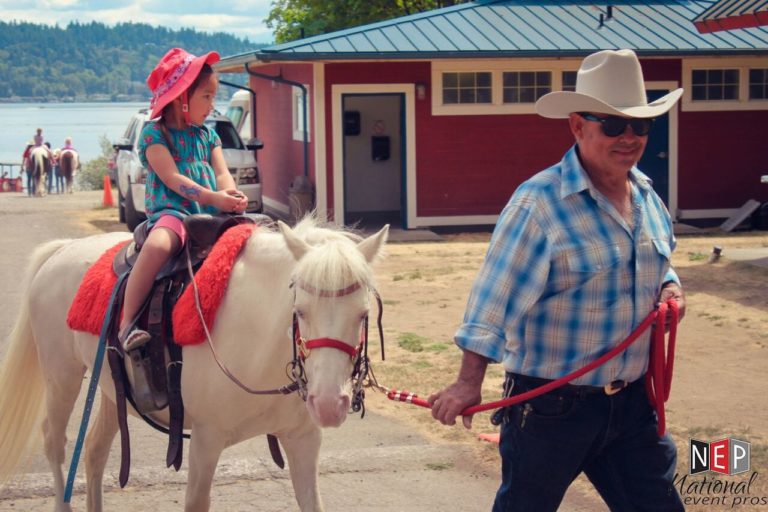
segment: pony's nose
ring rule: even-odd
[[[318,395],[310,394],[307,399],[307,406],[313,416],[321,427],[335,427],[341,425],[346,418],[350,405],[350,397],[346,394],[342,393],[335,396],[329,395]]]

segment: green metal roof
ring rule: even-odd
[[[709,34],[699,34],[692,20],[712,5],[712,0],[660,0],[640,1],[630,0],[611,2],[613,18],[600,25],[600,15],[607,17],[607,4],[583,1],[477,0],[468,3],[334,32],[269,47],[224,59],[222,65],[236,65],[255,60],[425,59],[479,57],[491,58],[498,57],[585,55],[601,49],[632,48],[642,55],[684,54],[751,53],[768,52],[768,28],[760,27]]]

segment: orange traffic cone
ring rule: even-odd
[[[104,175],[104,180],[103,207],[113,207],[114,203],[111,188],[111,183],[108,175]]]

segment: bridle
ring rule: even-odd
[[[292,383],[277,388],[262,390],[252,389],[235,376],[220,359],[213,345],[208,327],[202,312],[197,284],[195,280],[190,258],[187,251],[187,267],[193,289],[196,308],[206,336],[206,340],[215,362],[222,372],[236,385],[249,394],[260,395],[285,395],[297,392],[305,402],[307,398],[307,380],[304,363],[314,348],[332,348],[344,351],[353,359],[351,408],[353,412],[361,412],[361,418],[365,415],[364,400],[364,386],[373,387],[380,390],[384,390],[377,382],[372,370],[368,353],[368,314],[363,321],[359,345],[355,348],[342,341],[330,338],[322,338],[307,340],[301,336],[296,312],[293,313],[292,334],[293,360],[288,363],[286,372]],[[289,287],[294,289],[294,303],[296,286],[317,297],[326,298],[341,297],[353,293],[362,287],[361,282],[356,282],[342,289],[334,290],[318,289],[300,280],[295,280],[290,283]],[[372,286],[368,286],[369,292],[373,294],[377,300],[378,310],[377,322],[381,346],[381,356],[384,361],[384,341],[382,324],[383,306],[379,293]]]
[[[365,395],[364,386],[379,388],[372,370],[368,353],[368,334],[369,318],[366,313],[361,329],[359,344],[355,347],[337,339],[327,337],[311,339],[307,339],[301,336],[297,314],[294,310],[292,325],[293,353],[293,359],[289,365],[288,373],[291,379],[298,387],[297,391],[304,401],[307,397],[307,380],[304,365],[312,350],[319,348],[332,348],[346,352],[353,361],[353,369],[350,377],[352,388],[351,410],[356,413],[361,411],[361,418],[365,413],[364,401]],[[312,295],[322,298],[336,298],[345,296],[360,290],[363,286],[361,282],[356,282],[342,289],[332,290],[319,289],[297,278],[289,285],[295,290],[299,288]],[[378,309],[377,323],[381,346],[381,356],[384,361],[384,343],[382,323],[383,307],[380,296],[375,288],[368,286],[368,290],[376,298]]]

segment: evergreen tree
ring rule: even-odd
[[[99,22],[82,23],[72,22],[64,28],[16,21],[0,23],[0,101],[48,101],[100,99],[121,101],[146,99],[148,94],[145,82],[147,76],[162,55],[174,46],[181,46],[195,55],[214,50],[225,56],[251,51],[260,46],[225,33],[208,34],[189,29],[174,30],[138,23],[121,23],[111,28]],[[227,80],[245,82],[246,78],[232,75]],[[228,97],[228,88],[222,87],[222,93]]]

